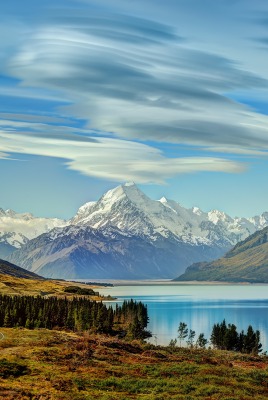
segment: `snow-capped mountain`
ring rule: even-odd
[[[19,250],[12,253],[8,260],[12,261],[26,269],[46,277],[72,279],[76,278],[87,279],[151,279],[175,277],[178,271],[184,271],[192,260],[207,259],[213,259],[223,252],[205,245],[201,246],[194,246],[179,240],[171,234],[169,238],[164,238],[161,234],[155,233],[151,239],[145,236],[125,233],[112,227],[101,227],[97,229],[84,225],[70,225],[64,228],[56,228],[30,241]]]
[[[54,228],[54,227],[67,225],[65,221],[55,218],[41,218],[35,217],[29,213],[17,213],[12,210],[4,210],[0,207],[0,257],[4,258],[14,250],[19,248],[24,245],[30,240],[36,237],[45,232],[47,232]]]
[[[185,243],[197,245],[216,245],[222,247],[227,247],[235,244],[240,240],[264,226],[268,225],[268,213],[264,213],[262,216],[249,219],[243,218],[233,218],[221,211],[215,210],[206,213],[196,207],[189,209],[183,207],[178,203],[163,197],[158,201],[152,200],[139,190],[137,186],[133,183],[128,183],[109,191],[101,197],[99,201],[87,203],[81,207],[76,215],[70,222],[72,224],[90,226],[97,229],[101,227],[115,227],[128,234],[132,235],[149,236],[152,240],[156,233],[168,238],[171,233]]]
[[[189,209],[183,207],[177,202],[163,198],[158,201],[149,199],[134,183],[126,183],[107,192],[98,201],[87,203],[80,208],[75,216],[63,227],[58,227],[27,242],[20,250],[16,251],[9,257],[10,261],[27,269],[48,277],[67,278],[104,278],[108,279],[155,278],[171,278],[183,273],[186,267],[194,262],[210,260],[221,256],[235,244],[257,230],[268,224],[268,212],[254,218],[233,218],[218,210],[213,210],[207,213],[196,207]]]

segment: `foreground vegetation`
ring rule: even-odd
[[[191,400],[195,399],[210,400],[263,400],[268,398],[268,358],[264,356],[255,356],[224,351],[202,349],[161,347],[134,341],[128,341],[109,336],[41,329],[31,330],[16,328],[1,328],[0,332],[5,336],[0,342],[0,398],[8,400],[89,400],[93,399],[102,400]]]
[[[168,346],[164,347],[147,344],[141,340],[150,334],[145,330],[148,322],[147,308],[141,303],[125,302],[113,309],[93,300],[92,289],[84,286],[71,286],[67,281],[57,287],[57,297],[52,294],[56,292],[42,290],[41,296],[23,296],[23,291],[32,287],[36,295],[39,291],[30,283],[31,279],[20,279],[14,283],[21,286],[19,293],[12,291],[12,296],[0,295],[0,398],[8,400],[152,400],[253,400],[263,400],[268,398],[268,357],[229,351],[205,349],[206,341],[203,334],[199,335],[196,346],[193,345],[195,332],[188,329],[184,322],[178,331],[180,343],[186,339],[188,348],[177,347],[175,340]],[[230,329],[234,330],[231,324],[226,326],[225,322],[216,327],[215,338],[223,339],[225,348]],[[35,285],[58,285],[52,281],[35,281]],[[8,276],[2,283],[8,288]],[[10,277],[13,286],[15,277]]]

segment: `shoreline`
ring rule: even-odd
[[[191,285],[202,286],[211,286],[215,285],[222,286],[230,285],[237,286],[267,286],[268,283],[257,282],[251,283],[253,282],[239,282],[207,281],[183,281],[161,280],[129,280],[111,279],[101,280],[95,279],[96,283],[98,281],[103,284],[110,283],[114,286],[156,286],[165,285],[170,286],[168,285],[175,286],[187,286]],[[87,279],[76,280],[77,283],[82,281],[86,283]],[[102,289],[105,287],[103,285]]]

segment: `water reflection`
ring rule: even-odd
[[[246,330],[248,325],[252,325],[254,329],[259,329],[261,333],[261,340],[264,350],[268,350],[268,301],[267,286],[239,286],[233,285],[215,286],[211,285],[207,286],[179,286],[159,285],[157,286],[127,286],[115,287],[101,290],[102,294],[109,294],[118,297],[117,303],[130,298],[147,303],[150,320],[149,328],[157,338],[157,344],[168,344],[171,338],[176,338],[179,322],[185,322],[189,328],[195,330],[197,334],[204,333],[206,338],[209,339],[213,324],[221,321],[225,318],[227,323],[233,323],[237,326],[238,330]],[[151,340],[155,343],[155,338]]]

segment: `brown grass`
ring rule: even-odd
[[[143,344],[137,341],[129,342],[106,336],[98,336],[87,333],[81,334],[71,332],[1,328],[1,332],[5,335],[5,339],[0,341],[0,373],[1,371],[1,360],[12,365],[23,365],[28,373],[15,377],[0,378],[0,399],[13,400],[29,399],[34,400],[129,400],[133,399],[142,400],[252,400],[263,400],[268,398],[268,360],[266,356],[259,357],[220,351],[177,348],[173,351],[166,347]]]
[[[64,297],[68,297],[72,298],[75,295],[68,293],[64,292],[64,288],[71,285],[78,286],[84,288],[92,288],[93,290],[98,292],[98,288],[93,286],[86,285],[84,284],[58,280],[42,280],[32,279],[18,278],[4,274],[0,274],[0,294],[5,295],[30,295],[35,296],[39,295],[48,297],[51,296]],[[94,300],[100,300],[104,298],[97,296],[89,296]]]

